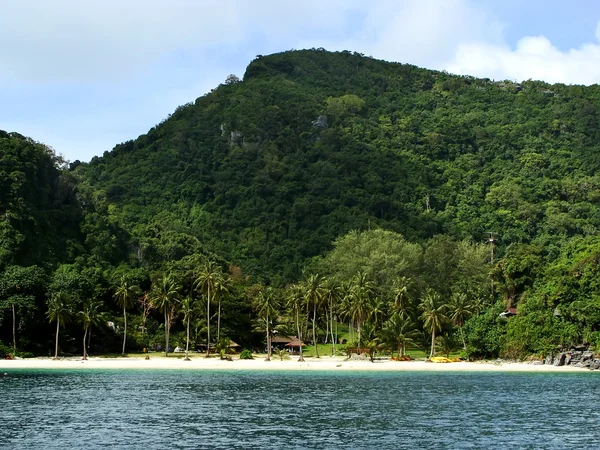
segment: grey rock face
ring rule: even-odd
[[[316,121],[313,121],[312,124],[315,128],[325,129],[328,127],[328,123],[327,116],[325,115],[319,115]]]

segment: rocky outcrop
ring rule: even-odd
[[[600,358],[595,358],[594,351],[574,349],[568,351],[562,352],[555,355],[548,355],[544,360],[538,361],[534,361],[533,364],[537,363],[542,364],[558,366],[570,365],[575,367],[586,368],[593,370],[600,370]]]

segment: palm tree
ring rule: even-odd
[[[213,260],[209,260],[204,266],[200,272],[194,283],[196,287],[200,289],[206,296],[207,302],[207,351],[206,356],[208,359],[210,352],[210,305],[218,285],[222,283],[222,273],[220,269]]]
[[[132,307],[138,294],[138,288],[127,280],[126,276],[122,276],[119,283],[115,291],[114,298],[118,305],[123,308],[124,322],[124,330],[122,350],[122,355],[124,358],[125,353],[127,330],[127,319],[126,310]]]
[[[294,312],[297,331],[297,336],[300,343],[299,350],[300,355],[298,361],[302,362],[304,361],[302,343],[302,333],[304,320],[306,319],[306,313],[305,309],[306,303],[302,286],[298,285],[293,285],[288,288],[288,305]],[[303,320],[301,325],[301,316]]]
[[[413,339],[416,335],[415,326],[411,319],[400,312],[398,312],[388,319],[384,324],[382,332],[382,340],[392,351],[392,358],[394,349],[397,349],[398,357],[405,356],[406,345],[414,345],[414,341]]]
[[[323,278],[317,274],[310,276],[304,285],[305,293],[305,298],[308,304],[312,306],[313,310],[312,327],[313,341],[315,348],[316,358],[320,358],[318,351],[318,343],[316,337],[316,321],[317,309],[320,308],[322,302],[325,294],[325,290],[323,284]]]
[[[221,302],[223,298],[229,296],[231,293],[231,289],[229,276],[222,275],[216,279],[215,289],[214,292],[214,296],[218,301],[217,329],[217,342],[221,341],[220,340],[221,310]]]
[[[450,318],[455,325],[459,327],[461,338],[465,352],[467,352],[467,347],[463,332],[464,321],[469,318],[473,313],[473,307],[468,301],[467,295],[463,293],[455,292],[452,296],[448,306],[450,314]]]
[[[51,297],[48,303],[48,310],[46,314],[50,322],[56,321],[57,325],[56,331],[55,348],[55,353],[54,360],[58,359],[58,342],[60,323],[65,324],[71,319],[71,300],[68,295],[63,292],[59,292]]]
[[[446,305],[442,303],[441,296],[436,292],[431,289],[428,289],[420,303],[419,308],[423,311],[420,317],[424,321],[424,326],[431,334],[431,350],[429,358],[433,357],[435,354],[435,335],[436,331],[440,331],[448,318],[445,314],[447,307]]]
[[[393,290],[394,298],[393,308],[395,312],[403,315],[410,316],[412,311],[411,298],[409,290],[411,279],[404,276],[395,281]]]
[[[347,315],[357,324],[358,334],[358,344],[360,348],[362,340],[361,332],[363,324],[369,316],[372,307],[371,305],[373,297],[375,293],[375,287],[364,272],[360,272],[353,278],[350,290],[349,302],[347,306],[348,310]]]
[[[271,337],[270,322],[275,313],[277,304],[273,288],[269,287],[261,290],[255,298],[253,306],[260,318],[265,321],[266,330],[267,352],[267,361],[271,361]]]
[[[102,303],[96,300],[88,300],[83,305],[82,310],[78,312],[78,318],[84,328],[83,343],[83,354],[82,359],[86,360],[88,355],[86,348],[86,340],[89,331],[91,334],[91,327],[99,325],[103,319],[103,314],[100,310]]]
[[[169,339],[171,322],[174,314],[176,302],[178,298],[180,286],[176,282],[171,274],[165,274],[154,283],[153,284],[150,293],[150,297],[153,307],[163,312],[165,320],[165,356],[168,356],[169,346]]]
[[[329,311],[329,316],[330,324],[328,327],[331,333],[332,349],[332,354],[335,355],[335,346],[338,335],[334,335],[334,317],[335,319],[336,330],[337,328],[337,318],[335,314],[339,308],[339,303],[342,297],[340,284],[334,278],[328,278],[324,280],[324,300],[326,307]]]
[[[196,302],[191,295],[189,295],[182,299],[180,306],[180,311],[183,315],[186,323],[186,342],[185,361],[190,361],[189,354],[190,330],[190,323],[191,319],[195,317],[198,313],[198,306]]]

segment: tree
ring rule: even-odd
[[[409,291],[409,287],[411,283],[411,279],[403,276],[399,278],[394,282],[393,293],[394,297],[393,308],[394,312],[399,314],[402,316],[410,317],[412,313],[411,296]]]
[[[195,286],[201,290],[206,295],[207,313],[207,350],[206,357],[208,358],[210,354],[210,306],[216,291],[218,290],[218,286],[222,285],[223,281],[222,271],[221,270],[214,261],[210,260],[205,263],[195,281]]]
[[[189,354],[190,330],[190,321],[195,318],[198,313],[199,308],[196,302],[190,294],[182,299],[180,306],[180,311],[183,315],[184,320],[186,324],[186,344],[185,361],[190,361]]]
[[[316,321],[317,311],[320,307],[325,294],[325,290],[323,284],[323,278],[317,274],[313,274],[307,279],[304,285],[305,298],[308,305],[312,306],[313,311],[312,324],[313,344],[315,347],[316,358],[319,358],[318,343],[316,336]]]
[[[398,357],[405,356],[407,345],[414,345],[414,339],[416,335],[415,325],[410,318],[398,312],[393,315],[384,323],[382,331],[382,342],[392,350],[392,358],[394,349],[397,349]]]
[[[347,305],[347,314],[357,326],[358,332],[358,344],[360,348],[362,341],[362,337],[361,333],[363,324],[369,316],[372,308],[371,302],[375,294],[376,287],[368,278],[364,272],[359,272],[352,280],[350,290],[349,301]]]
[[[446,305],[442,303],[441,296],[436,292],[428,288],[423,297],[419,306],[422,312],[421,317],[423,321],[425,329],[431,333],[431,350],[429,358],[433,357],[435,354],[435,339],[436,331],[441,331],[444,324],[448,319],[445,314],[447,307]]]
[[[259,291],[257,296],[254,299],[253,307],[261,319],[265,324],[267,349],[267,361],[271,361],[271,337],[272,329],[270,329],[271,321],[275,313],[277,306],[277,300],[273,288],[269,286]]]
[[[122,356],[125,356],[125,351],[127,332],[127,317],[126,310],[130,308],[134,305],[136,299],[139,294],[139,288],[131,283],[125,276],[122,276],[118,285],[115,291],[114,298],[118,305],[123,309],[124,325],[124,329],[122,351]]]
[[[58,359],[58,344],[59,330],[61,323],[64,325],[71,319],[71,312],[72,302],[68,295],[64,293],[58,293],[53,295],[48,302],[48,309],[46,314],[50,322],[56,322],[57,326],[56,328],[55,351],[54,360]]]
[[[306,318],[306,301],[303,288],[301,285],[296,284],[288,287],[287,291],[288,295],[288,305],[293,312],[297,331],[297,335],[299,342],[299,351],[300,355],[298,361],[303,362],[304,361],[302,343],[303,345],[303,334],[302,332]]]
[[[86,339],[92,326],[98,326],[102,322],[104,314],[101,312],[102,302],[95,300],[89,300],[84,303],[82,309],[78,313],[78,318],[84,328],[83,343],[83,354],[82,359],[86,360],[88,355],[86,348]]]
[[[150,292],[150,296],[153,307],[163,312],[165,321],[165,356],[168,356],[169,348],[169,339],[171,323],[173,319],[176,303],[179,296],[179,292],[180,287],[173,278],[171,274],[165,274],[156,280],[153,284]]]
[[[467,348],[463,330],[464,323],[473,313],[473,307],[469,304],[467,295],[463,293],[455,292],[452,296],[448,306],[448,310],[450,318],[455,325],[459,327],[461,338],[465,352],[467,352]]]
[[[12,329],[13,351],[16,352],[17,346],[17,310],[21,312],[27,311],[31,314],[35,308],[35,295],[42,285],[44,278],[44,272],[40,267],[36,266],[27,267],[15,266],[8,266],[0,275],[0,309],[5,309],[2,307],[10,307],[12,314]]]

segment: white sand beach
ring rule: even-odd
[[[298,362],[296,356],[282,361],[277,357],[269,361],[259,356],[252,360],[240,360],[234,357],[233,361],[221,360],[217,357],[206,358],[199,355],[193,355],[191,361],[185,361],[179,356],[168,357],[151,355],[147,361],[144,356],[132,356],[121,358],[112,358],[92,357],[84,361],[76,357],[54,360],[50,358],[34,358],[15,360],[0,360],[0,372],[12,369],[66,369],[70,370],[87,369],[136,369],[201,370],[280,371],[304,371],[308,370],[323,371],[379,371],[383,372],[418,371],[451,372],[576,372],[589,370],[570,366],[539,365],[528,363],[492,362],[470,362],[436,363],[425,361],[367,361],[347,360],[343,357],[306,358],[305,362]]]

